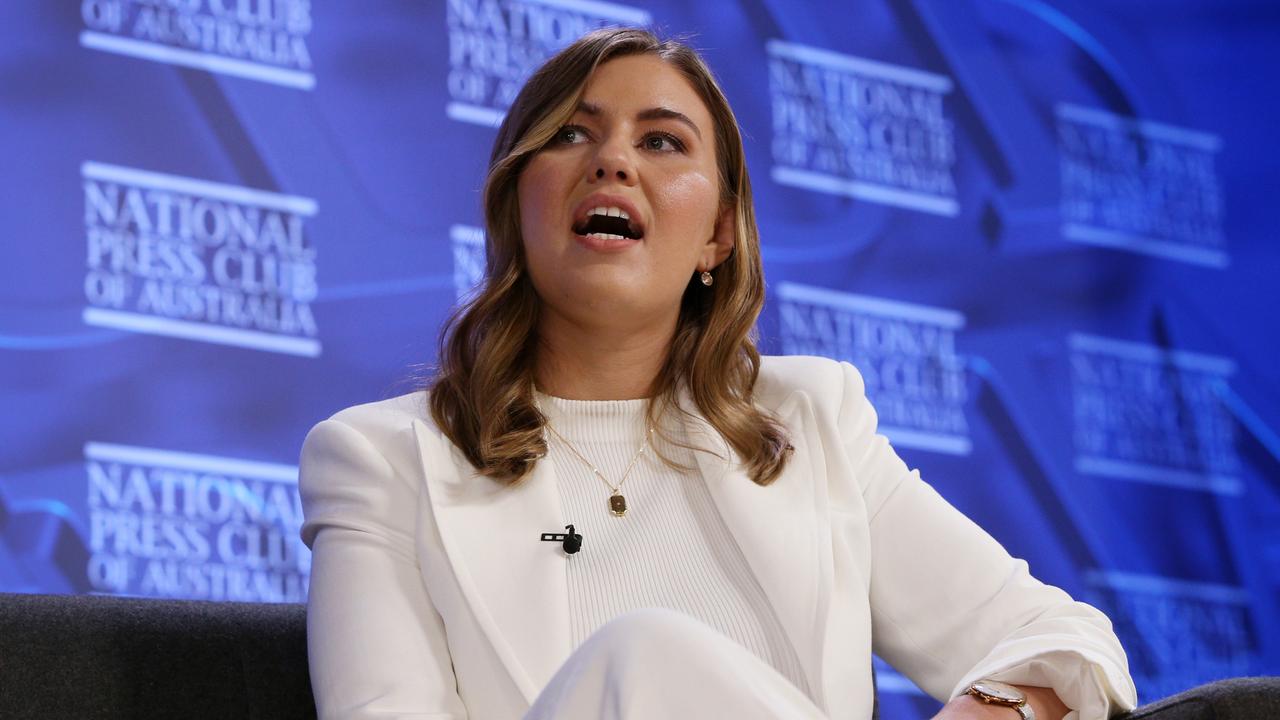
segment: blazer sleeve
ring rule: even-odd
[[[361,432],[340,420],[331,418],[316,425],[308,434],[301,450],[299,483],[304,515],[302,537],[313,553],[307,617],[308,650],[312,685],[320,718],[368,718],[463,719],[467,713],[458,695],[443,622],[428,596],[414,551],[418,485],[397,474],[376,446]]]
[[[1068,720],[1096,720],[1133,708],[1137,700],[1125,654],[1106,615],[1031,576],[1025,561],[1011,557],[997,541],[953,507],[897,456],[885,437],[876,434],[876,414],[865,396],[862,378],[853,366],[843,362],[844,390],[838,422],[844,447],[866,506],[871,538],[870,600],[874,651],[935,698],[944,699],[961,695],[974,680],[989,677],[1019,684],[1051,687],[1073,712]]]

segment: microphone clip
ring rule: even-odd
[[[575,533],[574,526],[571,524],[566,526],[568,533],[541,533],[541,541],[562,541],[562,547],[565,553],[569,555],[575,554],[581,549],[582,541],[582,535]]]

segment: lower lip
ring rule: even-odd
[[[588,249],[601,252],[616,252],[624,250],[639,243],[640,241],[626,238],[618,239],[610,239],[593,236],[574,233],[574,237],[579,244]]]

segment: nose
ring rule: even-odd
[[[624,142],[611,140],[601,144],[590,167],[588,181],[593,183],[615,179],[629,185],[636,183],[637,173],[633,156]]]

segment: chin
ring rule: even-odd
[[[579,309],[588,309],[594,315],[602,315],[607,319],[622,320],[632,316],[642,315],[652,311],[654,293],[652,289],[637,286],[633,283],[634,277],[625,277],[622,272],[614,273],[597,267],[590,273],[592,277],[563,288],[559,296],[564,300],[566,314],[575,315]],[[617,268],[623,271],[627,268]]]

